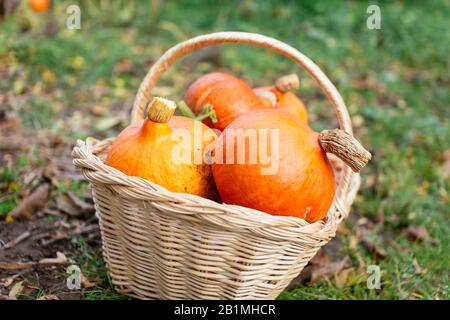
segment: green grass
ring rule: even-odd
[[[44,165],[44,161],[35,147],[31,147],[28,153],[20,155],[17,160],[13,165],[7,164],[0,166],[0,196],[2,196],[0,203],[0,216],[4,216],[15,208],[20,201],[20,195],[24,188],[20,183],[20,177],[27,169],[31,168],[42,167]]]
[[[18,177],[18,173],[12,169],[10,165],[6,165],[0,168],[0,183],[7,183],[12,182]]]
[[[55,6],[57,25],[55,35],[47,36],[43,33],[44,18],[21,8],[17,16],[7,20],[0,27],[0,61],[17,70],[7,82],[0,80],[0,88],[9,87],[19,96],[30,95],[31,103],[24,103],[19,99],[15,107],[20,112],[25,124],[34,130],[48,128],[70,137],[84,137],[90,134],[93,125],[89,120],[88,106],[97,105],[106,110],[115,103],[121,104],[133,97],[150,64],[172,45],[191,36],[214,31],[233,30],[257,32],[278,38],[298,48],[320,65],[340,91],[354,121],[356,134],[373,153],[373,159],[363,173],[361,189],[353,207],[353,213],[375,221],[379,215],[384,215],[384,224],[375,226],[371,233],[388,253],[387,259],[380,259],[360,246],[351,244],[356,225],[351,220],[345,224],[349,232],[342,236],[342,251],[350,256],[352,268],[362,268],[361,263],[379,265],[382,272],[382,290],[368,290],[366,284],[367,275],[362,273],[339,290],[333,281],[322,281],[313,285],[301,285],[282,294],[280,299],[449,299],[449,253],[450,181],[442,172],[443,153],[450,149],[449,63],[448,56],[450,5],[445,1],[379,2],[382,16],[381,30],[366,29],[367,2],[352,1],[344,3],[337,1],[297,3],[293,1],[231,1],[219,6],[211,1],[169,1],[160,7],[145,1],[127,2],[119,1],[100,7],[88,1],[81,1],[83,16],[81,30],[69,31],[64,28],[64,8],[71,1],[59,1]],[[330,105],[307,74],[286,59],[262,49],[247,46],[227,45],[221,48],[223,65],[229,70],[246,78],[256,85],[270,83],[279,75],[296,71],[301,77],[301,87],[299,91],[315,121],[312,125],[316,130],[336,125]],[[199,75],[215,68],[209,63],[201,62],[190,71],[183,70],[179,62],[160,81],[169,95],[178,101],[189,82]],[[97,252],[92,266],[87,258],[85,271],[100,276],[102,285],[86,293],[86,299],[116,299]],[[402,231],[406,226],[424,226],[437,244],[408,240]],[[131,72],[116,72],[115,65],[124,60],[130,60],[133,67]],[[15,205],[15,199],[0,204],[0,215]],[[415,274],[414,259],[427,271],[423,274]],[[11,180],[10,173],[2,169],[0,176]],[[385,236],[392,237],[394,245],[383,240]],[[106,135],[114,136],[118,130],[109,130]]]
[[[113,291],[107,291],[102,288],[100,289],[96,289],[87,291],[82,299],[87,300],[128,300],[129,298],[125,296],[119,294]]]
[[[0,191],[10,192],[10,196],[5,196],[0,202],[0,217],[5,215],[15,208],[18,204],[18,200],[17,193],[21,190],[20,185],[14,182],[19,176],[19,172],[13,168],[9,165],[5,165],[2,167],[0,167]]]
[[[128,298],[115,292],[113,289],[112,281],[109,275],[105,264],[101,256],[101,253],[92,249],[82,238],[74,238],[72,241],[80,255],[72,257],[73,259],[80,267],[82,274],[93,282],[95,282],[95,286],[83,290],[82,298],[88,300],[123,300]]]
[[[18,199],[15,197],[12,198],[4,200],[0,203],[0,216],[1,216],[5,215],[11,211],[16,207],[18,203]]]

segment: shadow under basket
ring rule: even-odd
[[[74,165],[82,171],[84,176],[92,185],[96,211],[99,221],[103,246],[103,254],[115,288],[119,293],[142,299],[275,299],[300,272],[321,247],[334,237],[339,223],[347,216],[359,186],[360,177],[338,158],[328,155],[335,172],[337,187],[335,197],[325,220],[311,223],[295,217],[274,216],[255,210],[238,206],[220,204],[194,195],[171,192],[152,182],[136,177],[131,177],[103,163],[112,143],[111,139],[99,141],[89,137],[86,141],[78,141],[73,150]],[[352,133],[351,125],[345,105],[335,87],[315,64],[297,50],[275,39],[256,34],[236,32],[222,32],[197,37],[179,44],[166,52],[152,67],[141,85],[134,104],[132,122],[142,118],[152,89],[158,79],[178,58],[203,47],[223,43],[244,43],[272,49],[290,58],[310,73],[324,91],[335,108],[341,129]]]

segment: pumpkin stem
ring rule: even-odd
[[[340,129],[335,129],[331,130],[325,130],[320,133],[319,138],[320,143],[325,152],[332,153],[338,157],[351,167],[354,172],[359,172],[367,163],[372,157],[371,153],[364,148],[354,137],[345,131]]]
[[[197,115],[194,119],[200,121],[205,120],[203,119],[210,118],[212,122],[212,123],[216,123],[217,121],[216,113],[214,109],[211,104],[208,104],[204,105],[201,113]]]
[[[202,112],[197,115],[194,114],[192,110],[188,107],[184,101],[180,101],[178,104],[178,107],[181,113],[185,116],[191,118],[195,120],[201,121],[207,118],[211,119],[212,123],[216,123],[217,119],[215,111],[211,105],[207,104],[203,106]]]
[[[150,120],[154,122],[161,123],[167,123],[173,115],[175,111],[176,107],[176,102],[160,97],[154,97],[148,107],[147,115]]]
[[[196,116],[194,113],[187,105],[187,104],[182,100],[178,102],[178,108],[183,115],[184,116],[194,119]]]
[[[293,73],[293,74],[286,75],[281,77],[277,79],[275,83],[275,87],[279,90],[284,93],[290,91],[294,91],[298,89],[300,85],[299,76],[298,78],[297,74]]]

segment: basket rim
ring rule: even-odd
[[[84,141],[78,140],[72,151],[73,163],[76,168],[81,170],[84,176],[90,183],[107,185],[116,192],[135,200],[152,202],[153,207],[168,214],[181,219],[188,219],[190,215],[202,216],[205,221],[224,227],[231,227],[234,231],[243,230],[247,231],[250,229],[265,236],[275,236],[276,238],[298,240],[300,235],[308,235],[319,240],[328,240],[334,236],[338,225],[347,215],[354,197],[359,187],[359,174],[353,172],[351,176],[352,180],[346,194],[341,194],[341,200],[336,193],[325,220],[310,223],[298,217],[288,216],[279,216],[271,215],[265,212],[237,205],[223,204],[191,194],[172,192],[153,182],[139,177],[129,176],[118,170],[105,164],[98,155],[106,150],[115,138],[100,140],[93,138],[88,138]],[[336,215],[336,209],[342,212],[340,220]]]

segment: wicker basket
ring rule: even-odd
[[[193,195],[169,192],[162,187],[144,179],[128,176],[117,170],[103,164],[112,140],[98,141],[89,137],[86,141],[79,141],[73,150],[74,164],[91,184],[103,242],[103,253],[114,284],[118,292],[134,297],[145,299],[274,299],[304,267],[320,248],[334,236],[338,225],[348,214],[360,182],[359,175],[334,156],[331,161],[337,175],[337,188],[335,198],[325,221],[321,221],[310,224],[296,217],[274,216],[244,207],[221,204]],[[334,86],[317,65],[297,50],[275,39],[256,34],[236,32],[222,32],[197,37],[181,43],[168,50],[151,68],[141,85],[133,107],[132,122],[142,118],[153,87],[161,75],[179,58],[201,48],[222,43],[243,43],[271,49],[288,57],[309,73],[324,91],[335,108],[340,127],[352,135],[352,127],[344,102]]]

